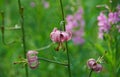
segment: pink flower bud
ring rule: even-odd
[[[93,69],[96,64],[96,60],[94,59],[89,59],[87,62],[87,66],[91,69]]]
[[[38,67],[39,63],[37,55],[38,53],[39,52],[30,50],[28,51],[26,57],[27,55],[28,64],[31,69],[36,69],[34,68]]]
[[[93,70],[98,73],[102,71],[102,65],[100,64],[96,64],[95,68]]]
[[[95,59],[89,59],[87,62],[87,66],[94,71],[98,73],[102,71],[102,65],[97,63]]]
[[[54,28],[50,35],[52,41],[55,42],[64,42],[70,40],[72,36],[71,32],[63,31],[61,31],[56,28]]]

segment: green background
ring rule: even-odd
[[[97,15],[98,17],[100,11],[105,9],[103,8],[96,8],[97,5],[106,4],[110,5],[109,0],[63,0],[63,5],[65,13],[65,16],[69,14],[74,14],[79,7],[82,7],[84,11],[84,15],[83,15],[85,22],[85,36],[84,34],[85,43],[81,45],[74,45],[72,41],[68,41],[68,46],[70,54],[71,64],[72,77],[87,77],[90,71],[87,67],[86,63],[89,58],[93,58],[97,59],[100,56],[102,56],[106,48],[102,42],[102,40],[98,39],[98,34]],[[26,40],[26,46],[27,50],[32,50],[40,48],[48,45],[52,43],[50,39],[50,32],[52,31],[54,27],[58,27],[58,29],[60,25],[60,21],[62,20],[61,10],[59,0],[46,0],[49,2],[50,6],[49,8],[44,8],[43,4],[41,0],[21,0],[22,5],[24,8],[24,24]],[[15,40],[17,42],[16,43],[8,45],[4,45],[2,42],[2,33],[0,33],[0,77],[25,77],[25,71],[23,66],[19,64],[15,65],[13,63],[18,60],[20,56],[23,57],[23,50],[21,40],[22,37],[21,30],[6,30],[5,33],[5,40],[8,44],[11,41]],[[68,76],[67,67],[47,62],[40,60],[40,63],[39,67],[33,70],[29,68],[29,73],[30,77],[66,77]],[[5,27],[13,27],[16,25],[20,26],[20,18],[18,6],[18,1],[16,0],[0,0],[0,10],[5,12]],[[54,48],[58,45],[53,45],[49,48],[41,51],[37,51],[39,52],[38,56],[57,61],[62,62],[67,62],[66,52],[61,50],[59,51],[55,51]],[[103,63],[103,71],[99,73],[93,73],[92,77],[110,77],[110,72],[109,67],[107,63]],[[31,7],[31,2],[35,2],[35,7]],[[0,27],[2,24],[2,19],[0,15]]]

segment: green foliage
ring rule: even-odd
[[[72,41],[69,41],[68,43],[70,54],[71,63],[72,77],[87,77],[90,71],[87,67],[86,65],[86,61],[90,58],[94,58],[96,59],[100,56],[102,56],[105,50],[105,47],[107,50],[107,48],[101,40],[98,40],[98,35],[97,16],[99,15],[100,9],[95,7],[98,5],[103,4],[109,4],[109,0],[103,1],[105,0],[81,0],[80,3],[81,4],[77,4],[71,3],[75,1],[73,0],[63,0],[64,9],[65,11],[65,15],[73,13],[73,11],[67,7],[77,8],[80,6],[82,7],[84,11],[85,27],[85,34],[84,39],[85,37],[85,43],[82,45],[74,45]],[[24,8],[24,14],[25,24],[24,22],[25,28],[26,42],[27,50],[32,50],[37,49],[50,44],[52,42],[50,39],[50,33],[53,29],[54,27],[58,27],[59,29],[60,23],[61,19],[62,21],[62,16],[61,14],[59,0],[48,0],[49,4],[50,2],[50,7],[48,8],[44,8],[44,6],[41,0],[21,0],[22,4]],[[21,45],[21,35],[22,35],[20,30],[6,30],[5,33],[5,41],[8,42],[14,40],[17,42],[8,46],[7,44],[7,46],[2,43],[2,39],[0,42],[0,71],[0,77],[24,77],[25,75],[24,67],[21,65],[14,65],[13,62],[17,60],[19,56],[23,57],[23,49]],[[29,69],[29,71],[30,77],[66,77],[68,76],[67,67],[62,66],[55,64],[42,61],[40,61],[40,64],[38,68],[34,70]],[[5,13],[5,27],[13,27],[16,25],[20,26],[20,17],[18,8],[18,4],[17,0],[0,0],[0,10],[4,11]],[[39,52],[39,56],[42,57],[62,62],[66,62],[67,58],[66,57],[66,52],[65,52],[61,50],[57,52],[53,49],[57,46],[55,45],[54,45],[49,48],[41,51],[37,51]],[[104,65],[103,63],[103,70],[101,73],[97,74],[98,73],[93,73],[92,77],[110,77],[109,70],[109,66],[106,62]],[[31,2],[35,2],[35,7],[31,7]],[[1,22],[2,20],[0,15],[0,17],[0,25],[1,27]],[[0,34],[0,38],[2,38],[1,32]]]

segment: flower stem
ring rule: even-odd
[[[52,63],[55,63],[61,65],[68,66],[68,64],[62,63],[56,61],[50,60],[43,58],[40,57],[37,59],[45,61]]]
[[[4,27],[4,12],[1,12],[2,20],[2,25],[1,29],[2,35],[2,40],[3,44],[5,44],[6,45],[4,36],[4,32],[5,28]]]
[[[5,28],[5,30],[21,30],[21,28],[19,26],[18,28],[12,27],[8,27],[10,28]]]
[[[39,51],[47,49],[51,47],[54,43],[50,43],[50,44],[41,48],[35,49],[33,50]]]
[[[69,77],[71,77],[71,71],[70,62],[70,58],[68,49],[68,45],[67,41],[65,42],[67,54],[68,66]],[[64,12],[63,7],[62,0],[60,0],[60,4],[62,15],[62,20],[64,23],[63,22],[64,30],[65,32],[65,23]]]
[[[63,7],[62,0],[60,0],[60,4],[62,16],[62,20],[64,28],[64,32],[65,30],[65,23],[64,12]]]
[[[24,9],[25,8],[21,7],[21,4],[20,0],[18,0],[19,9],[19,13],[21,18],[21,25],[22,37],[22,42],[24,54],[24,58],[26,58],[26,49],[25,36],[24,23],[24,18],[23,13]],[[28,68],[27,64],[25,65],[26,77],[29,77],[28,72]]]
[[[91,77],[93,71],[92,68],[89,74],[89,77]]]
[[[1,11],[2,21],[2,25],[0,29],[1,29],[2,35],[2,41],[4,45],[9,45],[13,43],[15,43],[15,41],[6,42],[5,39],[5,28],[4,24],[5,25],[4,20],[5,18],[4,17],[4,13],[5,12]]]
[[[71,77],[71,70],[70,63],[70,59],[69,55],[68,46],[67,42],[65,43],[66,45],[67,57],[68,61],[68,65],[69,77]]]

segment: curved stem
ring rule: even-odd
[[[65,42],[66,50],[67,54],[68,66],[69,77],[71,77],[71,69],[70,62],[70,58],[69,54],[67,41]],[[64,30],[65,32],[65,23],[64,12],[63,7],[62,0],[58,0],[60,1],[60,5],[62,14],[62,20],[64,23],[63,22]]]
[[[5,41],[5,30],[4,23],[5,25],[4,20],[4,12],[1,12],[2,20],[2,25],[1,29],[2,35],[2,41],[4,45],[8,45],[14,43],[16,41],[11,41],[7,43]]]
[[[61,65],[68,66],[68,64],[62,63],[55,61],[43,58],[39,57],[38,60],[41,60],[46,61],[51,63],[55,63]]]
[[[25,36],[24,23],[24,19],[23,12],[24,10],[22,6],[21,8],[21,4],[20,0],[18,0],[19,9],[19,13],[21,18],[21,25],[22,37],[22,41],[24,53],[24,58],[26,58],[26,49]],[[27,64],[25,65],[26,77],[29,77],[28,72],[28,68]]]
[[[2,35],[2,40],[3,44],[7,45],[6,44],[4,38],[4,12],[1,12],[2,20],[2,25],[1,29]]]
[[[12,27],[8,27],[10,28],[5,28],[5,30],[21,30],[21,28],[19,26],[18,28]]]
[[[92,68],[89,74],[89,77],[91,77],[93,71]]]
[[[37,49],[35,49],[33,50],[39,51],[47,49],[51,47],[54,43],[52,43],[48,45]]]

